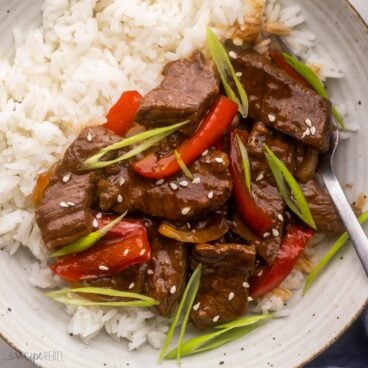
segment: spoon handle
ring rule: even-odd
[[[330,170],[325,170],[321,175],[339,214],[344,224],[361,262],[366,273],[368,276],[368,239],[364,231],[358,221],[335,175],[334,171],[330,167]]]

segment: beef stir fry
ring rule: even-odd
[[[144,294],[160,302],[152,308],[157,315],[171,317],[181,299],[189,277],[198,264],[202,264],[200,285],[190,316],[191,321],[199,330],[229,321],[246,314],[248,299],[264,295],[278,285],[291,270],[285,270],[276,279],[271,276],[279,266],[280,256],[290,246],[298,247],[297,255],[288,264],[292,266],[315,231],[331,234],[340,233],[342,225],[329,196],[317,181],[316,172],[319,153],[327,150],[331,125],[331,104],[307,86],[294,79],[265,56],[232,46],[230,54],[234,69],[249,98],[249,116],[245,118],[238,114],[238,105],[225,96],[215,64],[198,50],[187,58],[169,63],[163,70],[163,80],[159,86],[142,97],[137,92],[124,94],[120,102],[134,102],[136,109],[131,120],[119,118],[119,106],[115,105],[105,125],[86,127],[66,151],[63,158],[38,180],[35,190],[36,219],[46,247],[56,255],[50,265],[51,269],[73,287],[84,285],[99,286]],[[306,203],[313,222],[303,221],[303,216],[296,214],[297,198],[291,193],[286,201],[270,161],[273,153],[295,179]],[[78,249],[78,240],[103,229],[120,215],[125,215],[88,249]],[[140,151],[141,142],[132,140],[132,145],[120,145],[136,131],[151,133],[156,128],[163,129],[145,139],[160,138]],[[96,167],[86,165],[96,154],[98,158]],[[249,172],[247,177],[244,153],[248,156]],[[136,149],[137,155],[129,154]]]

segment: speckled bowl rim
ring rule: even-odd
[[[359,317],[366,308],[368,308],[368,297],[364,304],[358,309],[354,315],[350,320],[346,322],[345,326],[332,338],[322,347],[316,352],[299,364],[296,368],[304,368],[306,364],[310,363],[334,344],[338,340],[344,335],[351,326]],[[368,25],[365,21],[361,15],[353,5],[347,0],[343,0],[343,3],[347,10],[347,11],[351,12],[358,22],[362,24],[366,29],[368,34]],[[0,338],[4,341],[13,349],[20,354],[22,354],[21,349],[14,343],[10,341],[0,331]],[[25,359],[29,361],[36,367],[40,367],[36,362],[32,362],[25,357]]]

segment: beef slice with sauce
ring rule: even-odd
[[[203,264],[200,286],[190,316],[192,322],[198,329],[203,329],[235,319],[247,312],[247,299],[248,295],[247,288],[247,282],[248,278],[253,272],[256,252],[254,247],[236,244],[223,244],[219,245],[201,244],[197,244],[193,250],[191,267],[193,271],[199,262]]]
[[[161,237],[157,237],[151,241],[151,259],[148,263],[146,282],[144,288],[144,294],[157,300],[161,303],[152,309],[161,316],[167,317],[171,315],[181,298],[184,291],[187,280],[188,267],[189,261],[188,249],[184,244],[168,239]]]
[[[301,188],[310,208],[315,223],[318,230],[329,235],[339,234],[344,231],[344,226],[331,199],[329,194],[314,180],[310,180],[305,184],[301,185]]]
[[[212,62],[204,58],[203,54],[197,50],[189,58],[181,59],[168,63],[164,68],[162,72],[163,76],[163,80],[159,86],[151,91],[143,97],[136,116],[136,121],[148,126],[156,126],[179,122],[185,120],[189,120],[193,123],[198,123],[208,109],[212,106],[219,94],[219,77],[216,68]]]
[[[46,189],[40,204],[36,210],[36,221],[41,231],[42,238],[48,248],[53,249],[66,245],[88,234],[92,231],[92,226],[93,216],[91,208],[96,187],[96,173],[89,173],[82,175],[71,175],[70,179],[65,183],[62,181],[55,181]]]
[[[166,180],[153,181],[141,177],[124,164],[120,165],[117,172],[101,179],[98,184],[99,205],[103,211],[112,210],[119,213],[127,211],[132,212],[138,210],[152,216],[178,221],[185,221],[201,217],[223,206],[231,196],[232,182],[228,167],[228,156],[221,151],[211,150],[206,156],[202,156],[193,163],[189,168],[195,179],[191,181],[181,172]]]
[[[272,63],[264,56],[254,51],[238,51],[232,61],[236,72],[241,73],[240,81],[244,86],[249,98],[249,116],[279,131],[321,151],[326,151],[328,147],[331,128],[331,103],[293,79],[288,74]]]

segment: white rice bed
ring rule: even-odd
[[[18,29],[14,31],[16,53],[13,61],[0,60],[0,224],[0,246],[14,255],[20,246],[27,247],[37,260],[31,267],[30,283],[41,288],[62,287],[62,281],[52,274],[46,264],[47,255],[42,245],[39,230],[35,224],[31,198],[31,194],[37,174],[47,169],[61,157],[66,147],[86,125],[99,124],[105,122],[105,113],[124,90],[137,89],[143,94],[159,84],[161,67],[168,62],[187,55],[195,48],[203,48],[206,24],[214,27],[220,36],[234,32],[241,27],[248,27],[247,19],[256,19],[264,30],[271,23],[292,30],[284,39],[294,51],[319,68],[321,78],[342,76],[334,61],[321,50],[315,50],[316,37],[303,27],[304,18],[299,7],[281,8],[277,0],[220,0],[158,0],[154,1],[132,0],[127,1],[115,0],[46,0],[43,5],[43,25],[24,36]],[[78,336],[87,343],[103,329],[114,338],[129,340],[129,349],[135,349],[146,342],[158,349],[162,344],[167,327],[166,322],[146,310],[132,309],[92,309],[68,307],[67,311],[72,317],[67,331]],[[255,310],[263,313],[284,308],[283,297],[272,294],[257,303]],[[291,289],[299,289],[305,279],[301,271],[295,271],[284,284]],[[261,52],[268,48],[269,33],[259,37],[257,47]]]

